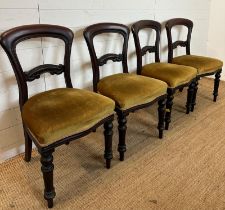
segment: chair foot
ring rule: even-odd
[[[49,199],[48,201],[47,199],[48,204],[48,208],[52,208],[53,206],[53,199]]]
[[[165,118],[165,114],[166,108],[165,110],[166,100],[164,99],[160,100],[158,102],[158,122],[159,138],[162,139],[163,137],[164,126]]]
[[[218,71],[215,75],[214,86],[213,97],[214,95],[213,100],[215,103],[217,100],[218,95],[218,91],[219,87],[221,74],[222,70]]]
[[[124,152],[120,152],[120,156],[119,160],[122,161],[124,161]]]
[[[109,169],[110,169],[111,165],[111,159],[109,160],[110,159],[106,159],[106,168]]]
[[[163,137],[163,130],[160,130],[159,133],[159,139],[162,139]]]
[[[169,128],[169,123],[165,123],[165,130],[168,130]]]
[[[188,90],[187,98],[186,109],[186,114],[189,114],[191,110],[193,103],[193,98],[195,90],[196,82],[196,80],[193,80],[190,84]]]
[[[174,95],[174,90],[172,89],[168,89],[167,92],[167,96],[166,107],[165,122],[165,130],[168,130],[169,129],[169,125],[171,121],[171,115],[173,103]]]
[[[120,161],[123,161],[124,159],[124,154],[126,151],[126,146],[125,142],[127,126],[126,125],[127,121],[126,116],[128,115],[125,115],[125,114],[121,112],[122,113],[117,113],[118,115],[118,124],[119,138],[118,151],[120,155]]]
[[[104,125],[104,127],[105,131],[104,129],[105,143],[105,148],[104,157],[106,161],[106,167],[108,170],[111,166],[111,159],[113,158],[112,147],[112,143],[113,127],[112,120],[109,120],[111,121],[107,121]]]

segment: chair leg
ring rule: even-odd
[[[118,122],[119,126],[118,124],[119,138],[118,151],[120,154],[120,161],[123,161],[124,159],[124,154],[126,151],[126,146],[125,142],[127,126],[126,125],[127,121],[126,116],[125,114],[121,112],[122,113],[117,113],[118,115]]]
[[[192,101],[191,108],[191,112],[193,112],[196,104],[196,98],[198,89],[198,85],[199,83],[198,82],[200,78],[196,78],[194,90]]]
[[[186,108],[186,114],[189,114],[191,110],[192,106],[193,98],[195,90],[195,85],[196,81],[195,80],[191,82],[188,89],[187,99]]]
[[[24,130],[25,145],[25,155],[24,159],[27,163],[28,162],[31,160],[32,146],[32,141],[26,131]]]
[[[220,81],[221,74],[222,70],[219,71],[215,74],[214,87],[213,95],[214,97],[213,101],[216,102],[217,100],[218,92]]]
[[[174,90],[172,89],[168,89],[167,91],[167,95],[166,108],[165,123],[165,129],[167,130],[169,129],[169,125],[171,121],[171,115],[173,103],[174,95]]]
[[[164,99],[160,100],[158,102],[158,122],[159,138],[162,139],[163,137],[163,132],[165,124],[164,125],[165,119],[165,113],[166,109],[165,108],[166,100]]]
[[[53,199],[55,196],[56,195],[55,190],[53,184],[53,174],[54,166],[52,162],[53,162],[53,158],[52,154],[54,151],[54,149],[46,152],[42,152],[41,155],[41,162],[42,166],[41,168],[43,175],[44,183],[45,187],[44,192],[44,198],[47,200],[48,204],[48,208],[52,208],[53,206]]]
[[[109,169],[111,165],[111,159],[113,158],[112,147],[112,140],[113,130],[113,126],[112,121],[109,121],[104,124],[104,127],[105,131],[104,129],[105,143],[105,148],[104,157],[106,160],[106,168]]]

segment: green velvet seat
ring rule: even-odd
[[[138,75],[123,73],[112,75],[104,78],[99,81],[98,86],[98,92],[114,100],[119,107],[123,110],[130,109],[128,108],[132,107],[150,102],[159,97],[166,94],[167,90],[167,84],[164,82],[159,80]]]
[[[96,124],[103,119],[113,114],[114,113],[115,103],[114,101],[104,96],[89,91],[77,89],[67,88],[60,88],[40,93],[30,98],[24,105],[22,111],[22,115],[23,121],[34,137],[42,147],[64,138],[86,130],[90,128]]]
[[[171,88],[175,88],[182,85],[189,83],[191,80],[195,78],[197,74],[197,70],[195,68],[187,66],[173,64],[163,63],[153,63],[142,66],[142,70],[141,73],[142,75],[158,79],[163,81],[167,83],[170,89]]]
[[[218,71],[218,69],[222,69],[223,65],[223,62],[217,59],[208,57],[193,55],[182,55],[184,56],[180,56],[173,58],[172,63],[182,65],[190,66],[196,68],[198,71],[198,75],[206,74],[208,73],[212,73],[216,71]]]

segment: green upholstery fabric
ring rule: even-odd
[[[142,67],[142,71],[141,73],[142,75],[158,79],[163,81],[167,83],[169,87],[174,88],[179,86],[183,84],[185,84],[189,82],[196,77],[197,73],[197,69],[187,66],[173,64],[163,63],[150,63],[152,64],[148,64]]]
[[[84,131],[90,128],[96,124],[103,119],[113,114],[115,107],[115,102],[112,100],[99,94],[90,91],[68,88],[60,88],[41,93],[34,96],[29,99],[24,105],[22,111],[22,117],[25,124],[37,141],[41,146],[45,146],[50,144],[65,137]]]
[[[220,69],[222,69],[223,63],[223,62],[217,59],[212,58],[208,57],[199,56],[193,55],[182,55],[184,56],[175,57],[172,62],[175,64],[190,66],[191,66],[197,69],[198,71],[198,75],[214,72]]]
[[[165,82],[155,79],[137,75],[133,74],[120,73],[106,77],[99,81],[98,86],[98,92],[114,100],[119,107],[123,110],[139,105],[147,103],[152,101],[156,98],[167,93],[167,85]]]

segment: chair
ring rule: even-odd
[[[208,57],[193,55],[190,54],[190,49],[191,35],[193,27],[193,23],[191,20],[180,18],[176,18],[170,20],[166,22],[166,26],[168,42],[168,62],[171,63],[182,65],[191,66],[197,69],[198,71],[197,75],[195,92],[194,93],[192,106],[191,111],[193,111],[196,103],[196,96],[198,88],[198,80],[202,77],[215,74],[213,97],[213,101],[216,102],[217,99],[220,80],[222,70],[223,62],[217,59],[212,58]],[[171,30],[172,32],[172,28],[178,26],[184,26],[188,28],[187,40],[183,41],[177,40],[173,40]],[[177,48],[178,46],[185,47],[186,49],[186,55],[179,56],[174,58],[173,55],[173,50]]]
[[[184,87],[189,86],[186,107],[186,113],[189,114],[192,104],[191,105],[195,86],[195,80],[197,73],[197,69],[181,65],[172,64],[164,63],[160,63],[159,49],[160,41],[161,28],[161,24],[155,21],[151,20],[140,20],[132,25],[131,27],[135,43],[137,58],[137,74],[161,80],[167,83],[168,87],[167,92],[167,99],[166,106],[167,110],[165,118],[165,129],[169,129],[169,124],[171,121],[171,114],[173,103],[174,94],[176,90]],[[140,41],[139,32],[145,28],[153,29],[156,33],[155,46],[141,46]],[[143,66],[142,57],[146,55],[147,52],[155,54],[155,63],[151,63]]]
[[[114,101],[99,94],[89,91],[72,88],[70,73],[70,62],[71,48],[74,34],[70,29],[60,26],[39,24],[37,25],[27,25],[14,28],[4,32],[1,36],[0,42],[8,56],[15,74],[17,80],[19,91],[19,101],[24,131],[25,141],[25,161],[31,161],[32,140],[34,142],[41,156],[41,160],[44,183],[45,187],[44,196],[48,203],[49,208],[53,207],[53,199],[56,195],[53,183],[53,173],[54,167],[52,154],[56,147],[63,145],[87,135],[103,124],[105,129],[104,133],[105,137],[105,151],[106,167],[110,169],[110,162],[112,158],[112,123],[114,115],[114,111],[115,105]],[[65,49],[64,64],[57,65],[47,64],[41,65],[28,71],[23,70],[17,56],[16,49],[17,44],[28,39],[39,37],[51,37],[61,39],[65,44]],[[60,88],[51,90],[34,95],[28,99],[28,92],[27,83],[39,78],[41,74],[46,72],[57,75],[63,73],[65,78],[66,88]]]
[[[127,127],[126,125],[127,121],[127,117],[129,113],[142,108],[147,107],[158,101],[159,106],[158,110],[159,118],[158,124],[159,134],[159,138],[163,137],[164,124],[165,106],[166,93],[167,85],[165,82],[155,79],[133,74],[128,74],[127,57],[127,53],[129,34],[129,28],[125,25],[114,23],[100,23],[89,26],[85,29],[84,34],[85,39],[88,47],[91,59],[93,72],[93,88],[95,92],[98,92],[114,100],[116,104],[115,110],[118,116],[118,124],[119,138],[118,151],[120,155],[120,160],[123,161],[124,159],[124,154],[126,150],[126,146],[125,139]],[[120,54],[109,53],[97,58],[95,48],[93,41],[96,36],[105,33],[114,33],[119,34],[123,37],[123,41],[122,53]],[[122,62],[123,69],[123,73],[114,74],[100,79],[100,75],[99,68],[108,62],[110,59],[114,62]]]

